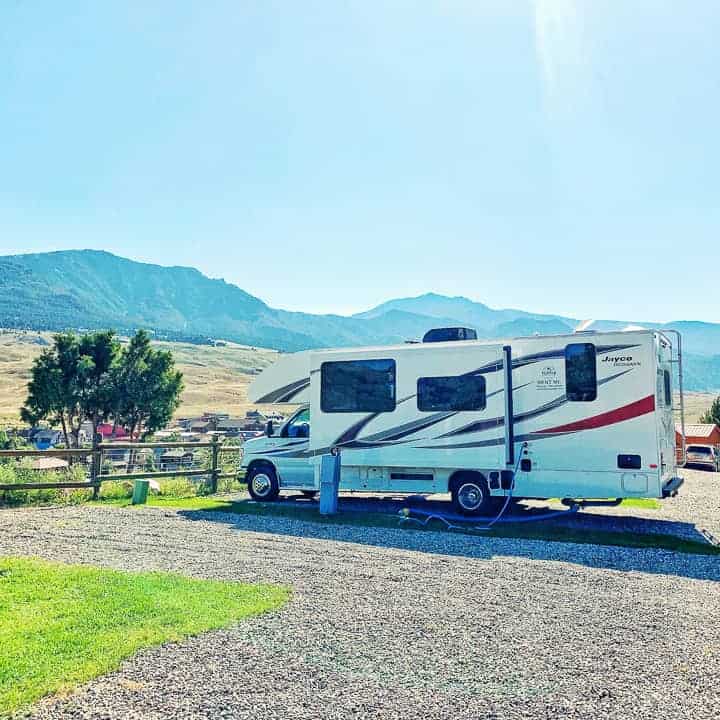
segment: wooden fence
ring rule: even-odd
[[[221,457],[223,453],[238,452],[242,449],[236,445],[226,445],[215,438],[209,442],[158,442],[148,443],[126,442],[115,442],[111,443],[96,441],[92,447],[75,449],[63,448],[54,448],[46,450],[0,450],[0,458],[22,458],[57,457],[72,460],[80,460],[89,464],[87,481],[79,482],[49,482],[0,484],[0,491],[17,490],[65,489],[93,489],[93,498],[97,498],[102,483],[109,481],[131,481],[143,479],[163,479],[181,477],[194,477],[207,476],[209,480],[209,488],[212,493],[217,492],[219,480],[237,477],[238,472],[222,472]],[[184,449],[190,451],[201,449],[209,450],[209,467],[196,469],[183,467],[173,470],[132,472],[132,462],[129,462],[127,473],[117,473],[103,472],[103,460],[110,451],[129,451],[148,450],[161,449]]]

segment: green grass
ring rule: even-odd
[[[228,507],[228,503],[233,502],[218,496],[201,496],[173,497],[152,495],[148,495],[147,502],[147,506],[160,507],[165,507],[175,509],[204,510],[208,511],[212,510],[225,511]],[[112,505],[120,507],[143,507],[141,506],[132,506],[131,498],[113,498],[109,499],[100,499],[89,504],[100,505]]]
[[[624,498],[620,504],[620,506],[625,507],[658,510],[663,506],[659,500],[652,498]],[[558,498],[554,498],[549,501],[552,502],[559,503],[562,501]]]
[[[65,691],[82,682],[117,668],[121,661],[140,649],[226,626],[247,617],[276,609],[287,600],[290,591],[285,587],[192,579],[168,573],[128,573],[98,568],[67,565],[34,559],[0,558],[0,717],[4,717],[48,694]]]
[[[659,500],[651,498],[626,498],[621,502],[621,506],[655,510],[661,509],[662,505]]]
[[[381,527],[394,528],[403,527],[408,529],[457,532],[488,537],[534,539],[552,542],[566,542],[640,548],[660,549],[689,554],[720,555],[720,548],[706,543],[663,534],[630,533],[559,526],[551,522],[507,524],[497,525],[489,531],[477,531],[468,527],[460,531],[449,531],[446,525],[439,521],[433,521],[424,527],[411,523],[399,524],[399,515],[370,512],[346,512],[331,516],[320,515],[315,507],[300,507],[279,503],[256,503],[249,500],[232,500],[209,496],[180,499],[154,498],[147,504],[181,510],[225,512],[243,515],[281,517],[329,525],[342,525],[358,527]],[[129,501],[111,503],[127,507]]]

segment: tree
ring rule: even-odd
[[[44,420],[61,425],[66,446],[71,447],[70,437],[77,439],[83,418],[79,402],[79,394],[77,370],[79,359],[79,345],[77,337],[74,333],[61,333],[54,336],[53,345],[44,351],[33,363],[26,402],[21,411],[21,416],[24,421],[32,425]]]
[[[33,425],[44,420],[61,425],[67,447],[78,447],[82,422],[90,420],[93,426],[93,433],[97,432],[99,423],[107,419],[115,403],[115,374],[121,346],[112,331],[85,334],[80,337],[71,332],[61,333],[54,336],[53,345],[44,351],[33,363],[26,402],[21,411],[22,420]]]
[[[169,352],[152,348],[149,335],[141,330],[136,333],[122,353],[119,363],[116,384],[116,402],[114,413],[116,422],[124,426],[131,438],[138,437],[142,438],[166,426],[179,406],[181,393],[184,388],[182,373],[176,370],[173,355]]]
[[[713,401],[711,407],[700,417],[700,422],[704,424],[713,424],[720,425],[720,396]]]
[[[117,378],[121,353],[120,344],[113,331],[103,331],[82,335],[78,342],[79,356],[77,369],[78,401],[83,418],[92,422],[93,438],[97,432],[99,424],[108,420],[113,410],[117,405]]]
[[[56,335],[52,346],[44,351],[33,364],[26,402],[20,413],[24,421],[34,425],[43,420],[61,425],[67,447],[78,446],[81,426],[84,421],[92,422],[93,436],[97,433],[99,424],[112,418],[116,425],[123,425],[132,437],[142,436],[166,426],[178,406],[183,386],[182,374],[176,370],[171,352],[152,349],[148,333],[139,330],[124,350],[112,330],[85,334],[79,337],[73,333],[63,333]]]

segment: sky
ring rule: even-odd
[[[356,313],[391,298],[433,292],[465,296],[491,305],[589,318],[697,319],[720,322],[720,302],[715,301],[720,253],[720,5],[714,0],[512,0],[323,0],[204,0],[92,0],[1,0],[0,5],[0,254],[94,247],[146,262],[191,266],[234,283],[276,307],[317,312]]]

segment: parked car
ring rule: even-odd
[[[692,444],[687,446],[686,450],[687,454],[687,464],[698,465],[702,465],[709,468],[715,472],[720,471],[720,454],[715,446],[707,445]]]

